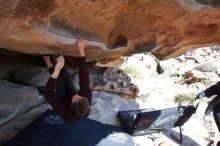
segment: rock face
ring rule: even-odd
[[[98,67],[89,67],[90,84],[91,90],[95,91],[95,90],[99,91],[103,91],[115,93],[120,94],[125,94],[131,96],[137,96],[139,92],[139,90],[138,86],[132,83],[131,82],[131,78],[122,70],[114,68]],[[49,73],[47,69],[46,68],[38,67],[25,67],[18,69],[13,75],[13,77],[16,81],[20,83],[29,84],[36,86],[45,86],[47,81],[49,77]],[[73,79],[73,82],[77,90],[79,90],[79,77],[78,72],[77,70],[69,69],[69,71]]]
[[[44,97],[39,94],[38,90],[33,87],[29,86],[24,86],[12,83],[4,80],[0,80],[0,88],[1,94],[0,101],[1,105],[0,110],[1,111],[0,118],[0,126],[1,126],[14,118],[16,115],[24,113],[29,108],[37,105],[45,100]]]
[[[92,67],[94,68],[89,68],[90,80],[91,85],[90,86],[92,90],[102,91],[111,92],[117,94],[124,94],[135,97],[136,96],[138,95],[139,91],[139,90],[138,86],[132,83],[131,82],[131,78],[122,70],[114,68],[98,67]],[[74,76],[74,84],[77,89],[79,89],[79,76],[77,72]]]
[[[167,1],[161,0],[105,0],[73,0],[6,0],[0,0],[0,18],[1,22],[0,27],[0,48],[4,48],[16,51],[33,54],[63,54],[69,56],[78,56],[77,50],[73,45],[78,37],[82,37],[86,38],[87,42],[86,52],[88,61],[97,61],[106,62],[117,59],[121,56],[144,52],[151,52],[161,59],[165,59],[179,55],[193,48],[203,46],[220,43],[220,9],[218,8],[220,4],[219,0],[171,0]]]

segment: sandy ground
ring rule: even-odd
[[[140,89],[139,97],[135,100],[139,103],[140,108],[144,108],[148,107],[156,109],[162,109],[179,106],[174,101],[174,96],[180,93],[187,93],[194,92],[196,96],[196,94],[219,81],[219,77],[215,74],[220,70],[218,63],[220,54],[215,48],[202,48],[187,53],[179,57],[159,62],[164,70],[164,74],[156,74],[156,63],[155,58],[150,55],[142,55],[144,54],[137,55],[127,58],[127,60],[122,66],[132,66],[137,69],[141,77],[140,79],[132,78],[134,83],[137,84]],[[183,141],[181,145],[176,139],[178,139],[179,128],[171,129],[162,133],[162,134],[139,136],[133,138],[136,144],[142,146],[146,145],[151,146],[155,146],[164,141],[169,145],[176,146],[176,145],[189,146],[195,146],[199,145],[203,146],[212,143],[216,143],[219,139],[219,133],[216,126],[212,115],[204,117],[204,112],[207,105],[207,99],[202,99],[196,113],[190,119],[182,128],[183,132]],[[208,84],[201,83],[197,82],[190,85],[184,84],[181,77],[186,71],[191,71],[198,77],[203,77],[209,80]],[[195,67],[207,63],[212,65],[216,67],[216,71],[204,72],[195,70]],[[186,106],[189,103],[185,103]],[[178,74],[179,76],[175,76]]]

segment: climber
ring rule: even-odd
[[[90,89],[90,85],[89,76],[87,68],[84,48],[85,44],[85,40],[83,39],[79,39],[76,44],[77,47],[80,55],[79,60],[79,81],[80,91],[76,91],[70,76],[65,66],[64,67],[65,61],[63,55],[57,57],[57,62],[54,68],[50,60],[49,56],[44,56],[44,59],[49,69],[50,74],[51,74],[46,84],[44,93],[48,101],[51,105],[53,108],[55,112],[57,112],[62,119],[67,122],[73,122],[84,117],[88,116],[89,112],[89,107],[91,104],[92,97]]]
[[[220,100],[220,82],[218,82],[214,85],[213,85],[205,90],[201,92],[197,95],[196,99],[200,99],[206,97],[210,97],[214,95],[216,95],[216,98],[219,98],[219,102]],[[213,106],[213,115],[214,119],[219,131],[220,131],[220,102],[218,103],[216,104],[214,108]],[[217,145],[218,146],[220,146],[220,140]]]

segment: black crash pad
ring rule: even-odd
[[[15,137],[3,144],[3,146],[94,146],[98,144],[110,134],[118,133],[122,133],[126,135],[123,130],[116,126],[104,124],[87,118],[84,118],[76,122],[72,123],[67,123],[63,122],[59,116],[55,112],[51,110],[47,110],[39,117],[33,122],[16,135]],[[127,138],[131,144],[133,142],[131,138]]]
[[[118,116],[123,125],[125,130],[130,134],[135,136],[138,135],[150,134],[158,132],[162,130],[163,130],[176,127],[181,126],[186,122],[189,120],[193,113],[195,113],[196,109],[193,105],[188,105],[190,106],[182,106],[170,108],[159,110],[150,111],[147,109],[134,110],[124,111],[120,111],[118,112]]]

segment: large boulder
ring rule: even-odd
[[[45,86],[47,81],[48,80],[50,75],[48,69],[45,67],[25,67],[18,69],[14,74],[13,76],[16,81],[20,83],[28,84],[36,86]]]
[[[138,86],[131,82],[131,78],[123,70],[115,68],[97,67],[91,67],[93,68],[89,68],[90,80],[90,85],[92,89],[93,90],[110,92],[118,94],[124,94],[132,96],[137,96],[139,92],[139,90]],[[79,77],[78,73],[75,73],[73,79],[74,77],[74,83],[76,88],[79,90]]]
[[[25,86],[12,83],[4,80],[0,80],[0,94],[1,92],[0,101],[0,126],[1,126],[13,119],[20,114],[22,114],[32,107],[37,105],[45,101],[45,98],[40,94],[39,93],[37,89],[31,86]]]
[[[120,122],[117,117],[118,110],[119,111],[128,110],[132,110],[139,109],[140,107],[139,103],[133,99],[131,98],[127,98],[129,99],[122,98],[118,95],[111,93],[99,91],[93,91],[92,94],[93,98],[91,107],[91,111],[88,117],[89,118],[106,124],[115,125],[119,125],[120,123]],[[145,107],[150,109],[149,110],[149,111],[154,109],[150,108],[152,107]]]
[[[177,56],[195,47],[206,46],[220,42],[220,17],[219,0],[171,0],[167,1],[161,0],[113,0],[109,1],[85,0],[83,1],[75,0],[8,0],[0,0],[0,48],[4,48],[16,51],[33,54],[63,54],[69,56],[78,56],[77,50],[73,45],[76,41],[78,37],[83,37],[87,39],[86,54],[89,61],[97,61],[106,62],[117,59],[121,56],[144,52],[153,52],[159,59],[164,59]]]
[[[94,90],[112,92],[118,94],[125,94],[131,96],[137,96],[139,92],[139,90],[138,86],[132,83],[130,77],[122,70],[114,68],[98,67],[93,66],[95,67],[88,67],[89,74],[90,80],[90,84],[91,90]],[[13,76],[15,80],[19,83],[30,84],[30,85],[39,86],[45,86],[47,81],[49,77],[49,73],[47,68],[39,67],[36,66],[32,67],[24,67],[19,69],[15,72]],[[78,70],[76,69],[71,69],[69,68],[68,70],[71,76],[72,76],[73,82],[77,90],[79,90],[79,79]]]

